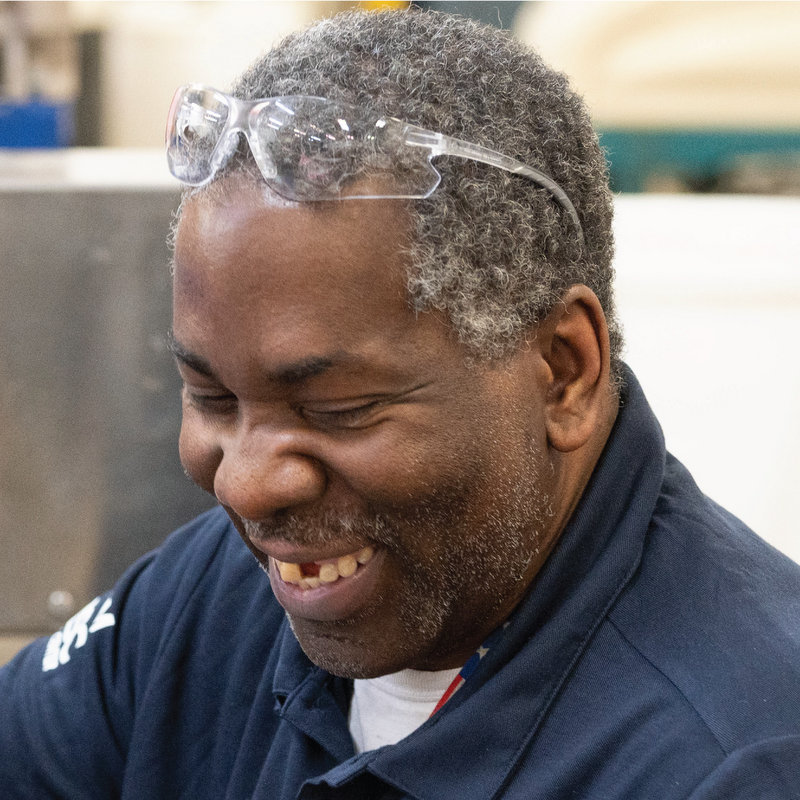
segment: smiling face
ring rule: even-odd
[[[550,505],[554,484],[542,412],[543,392],[534,357],[536,342],[500,365],[469,366],[445,319],[437,313],[414,314],[406,301],[403,250],[407,229],[399,201],[357,201],[335,204],[295,204],[264,196],[260,189],[232,182],[226,200],[200,196],[186,203],[176,237],[173,346],[184,383],[180,456],[189,475],[224,505],[242,537],[264,568],[304,650],[314,662],[343,677],[369,677],[405,668],[440,669],[461,665],[519,601],[557,536]]]

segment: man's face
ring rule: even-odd
[[[357,201],[335,204],[290,204],[234,182],[229,200],[193,199],[185,208],[176,239],[174,295],[174,347],[184,384],[181,458],[188,473],[223,504],[249,548],[268,572],[275,595],[286,610],[298,640],[312,660],[335,674],[364,678],[405,668],[440,669],[461,665],[519,601],[555,537],[549,500],[553,485],[543,421],[540,382],[529,365],[536,342],[498,366],[471,366],[442,314],[412,312],[406,300],[403,247],[408,227],[399,201]]]

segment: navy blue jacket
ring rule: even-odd
[[[262,573],[221,510],[213,510],[172,535],[162,547],[133,566],[110,593],[98,599],[51,638],[33,644],[0,672],[0,798],[244,799],[359,798],[598,800],[783,800],[800,797],[800,569],[699,492],[686,470],[665,451],[661,431],[632,377],[615,429],[578,509],[506,632],[471,679],[437,715],[399,744],[354,756],[346,720],[351,684],[317,669],[302,653]]]

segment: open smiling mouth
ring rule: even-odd
[[[344,555],[311,561],[294,562],[280,561],[273,556],[269,557],[269,573],[273,591],[278,601],[295,621],[301,619],[321,622],[340,621],[356,618],[369,608],[380,602],[386,577],[387,549],[365,546]]]
[[[358,551],[335,558],[303,563],[284,562],[273,559],[283,582],[299,586],[302,590],[311,590],[316,589],[325,584],[331,584],[343,579],[351,578],[360,567],[370,563],[375,553],[373,546],[366,546]]]

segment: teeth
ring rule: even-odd
[[[293,563],[276,561],[281,577],[284,582],[299,582],[302,578],[302,573],[299,564]]]
[[[359,565],[364,565],[370,561],[374,555],[374,547],[366,546],[359,551],[339,557],[336,561],[328,561],[321,564],[317,562],[319,567],[318,576],[305,576],[300,564],[275,560],[281,578],[284,582],[297,584],[303,589],[314,589],[323,584],[333,583],[339,579],[351,577],[357,570]]]
[[[325,563],[320,566],[319,579],[324,583],[331,583],[336,581],[339,577],[337,566],[333,563]]]
[[[349,577],[354,574],[358,566],[358,563],[356,559],[353,555],[347,555],[339,558],[336,564],[338,575],[344,578]]]

